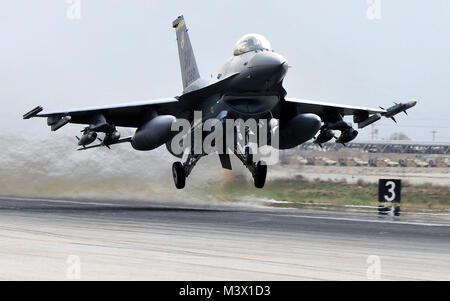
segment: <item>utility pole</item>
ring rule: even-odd
[[[438,131],[434,130],[430,133],[432,133],[432,141],[435,142],[435,136],[437,132]]]
[[[371,139],[372,141],[378,139],[378,129],[376,129],[374,124],[372,124],[371,127]]]

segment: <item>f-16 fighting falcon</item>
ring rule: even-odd
[[[188,120],[192,132],[196,126],[194,112],[201,112],[201,121],[214,119],[222,125],[231,120],[266,120],[272,132],[278,132],[276,149],[287,149],[295,147],[311,139],[320,145],[333,139],[344,144],[356,138],[358,133],[349,122],[343,120],[343,116],[352,115],[353,121],[361,129],[384,117],[393,119],[396,114],[403,112],[417,104],[415,100],[397,104],[387,109],[378,109],[308,100],[288,97],[282,83],[288,70],[287,60],[281,55],[273,51],[270,44],[261,34],[246,34],[237,42],[233,54],[209,81],[202,79],[198,69],[184,18],[180,16],[172,24],[176,32],[183,88],[182,94],[171,98],[56,112],[42,112],[43,108],[39,106],[24,115],[24,119],[35,117],[45,117],[53,132],[70,123],[87,125],[82,131],[81,137],[77,137],[80,150],[98,147],[108,147],[120,143],[130,143],[133,148],[140,151],[150,151],[165,144],[168,151],[183,160],[174,163],[172,167],[174,181],[177,188],[184,188],[186,179],[199,159],[207,154],[203,152],[194,152],[192,147],[185,147],[183,152],[174,152],[172,142],[177,134],[172,125],[178,120]],[[255,186],[260,189],[264,186],[267,172],[267,165],[263,160],[257,161],[245,143],[249,140],[245,138],[244,151],[240,151],[237,147],[231,147],[231,153],[237,156],[252,174]],[[230,152],[218,153],[222,168],[231,169]],[[127,127],[136,128],[134,136],[122,138],[116,127]],[[98,133],[104,133],[103,139],[98,138]],[[246,128],[243,136],[248,137],[248,132]],[[89,145],[97,140],[101,141],[97,144]],[[338,137],[334,131],[340,132]]]

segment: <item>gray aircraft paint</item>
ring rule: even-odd
[[[280,131],[293,118],[297,115],[310,113],[315,114],[324,122],[332,115],[339,117],[358,114],[362,116],[379,113],[385,117],[388,111],[361,107],[310,101],[285,97],[286,93],[282,84],[288,68],[287,61],[284,57],[270,49],[257,47],[240,54],[235,54],[227,60],[208,83],[201,79],[188,33],[186,23],[183,16],[179,16],[172,24],[176,32],[183,86],[183,94],[175,99],[164,99],[160,101],[149,101],[138,103],[114,105],[82,110],[70,110],[66,111],[40,114],[41,107],[26,114],[23,118],[40,117],[47,117],[56,123],[70,117],[67,122],[82,124],[90,123],[95,116],[101,115],[107,124],[140,128],[156,115],[172,115],[177,118],[185,118],[192,120],[194,110],[202,110],[204,118],[214,118],[223,111],[228,111],[227,118],[249,118],[272,117],[280,119]]]
[[[195,82],[200,79],[200,75],[191,43],[190,40],[187,27],[183,16],[179,16],[172,24],[176,31],[178,49],[181,71],[183,87],[183,91],[186,92],[190,91],[189,86]],[[194,87],[199,89],[199,86]]]
[[[160,101],[148,101],[137,104],[125,104],[81,110],[39,114],[43,107],[37,107],[23,116],[25,120],[34,117],[47,117],[54,131],[68,123],[90,124],[89,129],[92,130],[92,120],[102,120],[94,126],[109,135],[118,126],[138,127],[134,138],[128,137],[119,140],[115,143],[132,142],[132,146],[139,150],[151,150],[171,140],[170,123],[178,118],[185,118],[192,122],[195,111],[202,110],[204,118],[238,119],[279,119],[280,148],[292,148],[314,137],[318,131],[338,130],[342,134],[335,142],[346,143],[356,138],[358,133],[351,124],[343,121],[344,115],[353,115],[355,123],[373,122],[369,119],[378,114],[385,117],[391,117],[415,105],[416,101],[398,105],[398,109],[375,109],[290,98],[286,97],[287,93],[283,87],[283,82],[288,69],[287,60],[281,55],[274,52],[266,39],[259,34],[248,34],[239,40],[232,57],[226,61],[209,82],[201,79],[188,33],[184,17],[180,16],[172,24],[176,32],[183,87],[183,93],[177,97]],[[266,164],[250,165],[235,153],[252,173],[255,179],[255,169]],[[222,167],[228,166],[226,160],[222,160]],[[262,168],[262,173],[265,179],[266,169]],[[188,168],[186,174],[187,176],[192,168]],[[88,148],[103,146],[99,144]],[[176,161],[179,169],[181,163]]]

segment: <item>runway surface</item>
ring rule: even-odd
[[[74,276],[74,258],[79,259],[80,280],[364,280],[375,278],[383,280],[450,280],[450,221],[447,215],[421,215],[393,217],[379,216],[375,213],[338,212],[254,207],[236,204],[190,205],[186,204],[168,205],[135,201],[96,201],[29,199],[0,197],[0,280],[64,280]]]

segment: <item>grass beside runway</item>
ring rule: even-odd
[[[242,176],[238,176],[228,181],[222,185],[209,188],[217,197],[225,201],[236,200],[242,200],[242,196],[250,196],[258,198],[263,198],[277,202],[272,202],[272,206],[305,206],[309,205],[313,206],[318,205],[341,206],[349,205],[358,206],[378,206],[378,185],[374,183],[367,183],[360,179],[356,184],[351,184],[344,181],[323,180],[317,179],[310,181],[300,176],[292,179],[277,179],[268,181],[263,189],[255,189],[249,179]],[[427,210],[448,211],[450,207],[450,187],[427,184],[413,185],[403,180],[402,191],[402,198],[401,205],[403,210]]]

